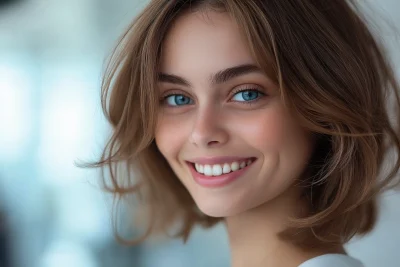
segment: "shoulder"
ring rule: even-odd
[[[339,254],[326,254],[311,259],[299,265],[298,267],[338,267],[336,266],[345,267],[364,267],[364,265],[358,260],[347,255]]]

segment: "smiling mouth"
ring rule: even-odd
[[[240,170],[248,166],[249,166],[255,162],[256,158],[249,158],[245,159],[222,164],[201,164],[190,162],[188,163],[193,166],[195,171],[200,174],[207,176],[220,176],[226,174],[232,173]]]

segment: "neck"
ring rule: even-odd
[[[258,207],[235,216],[227,217],[226,221],[231,251],[232,257],[232,267],[296,267],[305,261],[314,257],[328,253],[345,253],[342,246],[329,250],[323,249],[308,251],[282,240],[278,237],[278,233],[285,229],[285,225],[289,216],[293,216],[297,213],[293,207],[299,207],[299,202],[284,196],[281,196]]]

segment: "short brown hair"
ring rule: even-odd
[[[396,119],[400,118],[399,86],[382,46],[373,35],[353,1],[337,0],[328,1],[314,0],[190,0],[152,0],[134,21],[121,39],[112,56],[102,84],[102,104],[106,116],[113,127],[113,132],[100,160],[91,166],[109,170],[109,175],[103,174],[104,187],[118,198],[136,194],[141,203],[140,208],[149,214],[149,227],[143,238],[158,229],[167,229],[179,220],[182,226],[177,236],[187,238],[194,224],[199,224],[208,227],[221,220],[201,213],[188,193],[159,151],[154,140],[154,133],[157,120],[159,97],[156,85],[160,56],[163,40],[173,22],[181,13],[210,9],[228,13],[238,24],[257,62],[278,84],[284,104],[295,114],[304,127],[316,135],[318,142],[313,156],[309,164],[309,179],[300,182],[304,189],[304,197],[308,200],[310,211],[305,217],[293,219],[293,224],[280,236],[291,242],[303,246],[343,244],[356,234],[364,234],[372,229],[376,220],[376,200],[379,193],[393,185],[400,166],[399,121],[390,120],[390,114]],[[388,170],[383,168],[385,160],[393,148],[393,164]],[[389,107],[387,100],[389,95],[393,105]],[[126,172],[120,172],[124,165]]]

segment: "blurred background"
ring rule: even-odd
[[[121,32],[147,1],[139,0],[0,0],[0,267],[131,267],[230,266],[228,244],[225,230],[221,225],[207,231],[197,228],[186,246],[180,240],[162,240],[148,242],[140,246],[128,247],[118,244],[113,237],[110,219],[110,199],[100,191],[97,185],[98,174],[96,170],[79,169],[73,165],[75,160],[96,160],[109,131],[100,109],[99,91],[104,62]],[[399,266],[400,224],[400,195],[389,191],[382,200],[382,210],[377,228],[373,233],[348,245],[349,253],[365,262],[366,267],[380,266],[391,267]],[[394,25],[400,24],[400,2],[396,0],[370,1],[373,11],[369,13],[379,19],[384,18]],[[387,45],[398,71],[400,55],[395,29],[389,27],[378,31]]]

